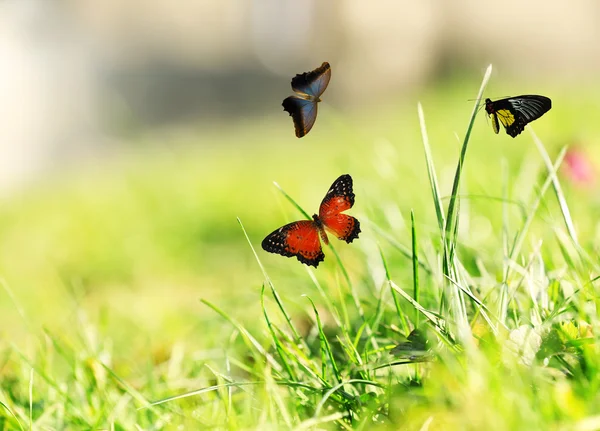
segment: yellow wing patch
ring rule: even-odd
[[[515,118],[514,116],[509,110],[505,109],[500,109],[496,111],[496,113],[500,121],[503,125],[506,128],[510,126],[515,122]]]
[[[492,123],[493,130],[497,135],[499,132],[499,126],[498,119],[495,113],[491,113],[490,116],[491,123]]]

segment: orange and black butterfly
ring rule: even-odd
[[[308,134],[315,122],[317,114],[317,103],[321,101],[320,97],[328,86],[331,76],[331,69],[328,62],[324,62],[320,67],[310,72],[299,74],[292,78],[291,85],[293,90],[296,94],[285,99],[282,104],[284,111],[287,111],[293,119],[296,137],[300,138]]]
[[[321,247],[320,238],[325,244],[329,243],[325,229],[329,230],[339,239],[351,243],[361,233],[359,220],[342,212],[352,207],[354,203],[353,182],[350,175],[346,174],[335,180],[321,203],[319,210],[319,215],[313,215],[313,220],[307,220],[297,221],[286,225],[269,234],[262,242],[262,246],[265,251],[282,255],[288,257],[296,256],[299,261],[307,265],[316,267],[325,257]]]
[[[485,109],[491,119],[493,130],[497,135],[499,132],[499,123],[503,125],[507,134],[514,138],[522,132],[527,124],[539,118],[551,108],[551,101],[548,97],[537,95],[524,95],[492,101],[488,97],[485,101]]]

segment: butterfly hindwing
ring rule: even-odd
[[[549,110],[551,109],[551,100],[545,96],[533,95],[524,95],[493,101],[486,99],[486,111],[492,119],[492,125],[495,132],[498,133],[499,127],[498,121],[505,127],[506,133],[512,137],[515,137],[523,131],[525,126],[532,121],[536,120]]]
[[[298,138],[305,136],[312,128],[315,122],[317,114],[317,102],[314,100],[309,100],[294,96],[290,96],[283,101],[282,105],[285,111],[287,111],[292,117],[294,123],[295,133]]]
[[[310,96],[318,99],[328,86],[331,76],[331,69],[328,62],[324,62],[320,67],[312,71],[298,74],[292,79],[291,83],[293,91]]]
[[[353,192],[353,182],[350,175],[346,174],[336,179],[327,193],[320,206],[319,213],[319,218],[324,226],[336,234],[337,238],[345,241],[349,243],[356,239],[361,231],[359,222],[356,218],[340,213],[354,206],[355,196]]]
[[[314,221],[303,220],[288,224],[278,229],[267,236],[262,242],[262,246],[265,251],[282,255],[288,257],[296,256],[299,261],[307,265],[317,267],[319,263],[324,260],[324,254],[322,250],[319,238],[319,231]]]

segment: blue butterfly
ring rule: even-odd
[[[305,136],[311,129],[315,122],[317,114],[317,103],[321,101],[320,97],[328,86],[331,76],[331,69],[328,62],[324,62],[320,67],[312,71],[296,75],[291,81],[292,89],[296,94],[285,99],[282,104],[284,111],[288,111],[294,122],[296,136],[299,138]]]

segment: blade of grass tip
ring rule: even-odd
[[[389,244],[397,250],[404,256],[407,258],[412,259],[411,250],[407,247],[400,243],[382,229],[373,223],[370,223],[370,227],[379,235],[383,237]],[[419,261],[419,264],[424,271],[428,274],[431,274],[432,272],[428,265],[426,263]]]
[[[509,261],[504,276],[503,282],[507,283],[512,268],[511,261],[514,261],[520,252],[526,235],[547,190],[552,182],[552,175],[549,174],[542,186],[529,210],[527,217],[523,224],[514,241],[508,257]],[[559,153],[553,166],[553,172],[556,173],[560,166],[566,153],[566,147],[563,147]]]
[[[459,190],[461,175],[465,160],[466,154],[471,132],[478,112],[478,107],[481,101],[483,93],[491,75],[492,71],[492,65],[490,64],[485,73],[474,106],[462,146],[460,155],[454,179],[452,191],[448,207],[445,226],[445,233],[446,241],[451,244],[455,243],[455,238],[450,239],[453,232],[457,214],[457,197]]]
[[[324,333],[321,320],[318,312],[314,303],[310,297],[306,295],[301,295],[308,299],[312,306],[316,319],[320,340],[322,360],[322,376],[323,380],[327,381],[326,372],[326,365],[329,360],[330,365],[331,364],[335,378],[338,383],[342,381],[337,364],[334,357],[329,343]]]
[[[261,290],[261,305],[266,323],[273,340],[273,342],[282,362],[285,369],[289,376],[293,380],[298,380],[297,377],[288,363],[288,358],[284,348],[283,347],[273,328],[265,306],[264,297],[265,285],[264,287],[264,283]]]
[[[274,182],[275,187],[280,191],[283,195],[297,210],[303,214],[306,219],[312,220],[312,218],[295,200],[283,190],[283,188],[276,182]]]
[[[337,421],[339,426],[343,424],[343,422],[339,422],[344,418],[350,414],[347,412],[338,412],[329,415],[316,418],[313,417],[302,422],[293,429],[293,431],[300,431],[316,429],[324,429],[320,427],[314,428],[319,425]]]
[[[16,415],[15,414],[6,404],[1,401],[0,402],[0,406],[4,407],[4,408],[15,420],[21,429],[22,431],[26,431],[25,430],[23,426]]]
[[[405,315],[401,307],[399,300],[398,295],[392,286],[392,282],[387,263],[387,261],[379,244],[378,245],[380,254],[385,271],[386,277],[387,282],[390,289],[396,310],[403,329],[404,331],[404,335],[407,336],[409,335],[410,331]]]
[[[260,381],[255,381],[253,382],[238,382],[226,383],[219,385],[215,385],[208,387],[192,391],[159,400],[149,403],[143,406],[137,408],[138,411],[145,409],[150,408],[173,401],[214,391],[216,391],[222,388],[235,387],[239,387],[257,385],[264,383]]]
[[[398,286],[391,280],[391,285],[393,289],[394,289],[419,312],[425,317],[432,323],[434,329],[438,334],[446,343],[448,345],[456,350],[457,348],[454,342],[448,339],[441,329],[447,328],[446,322],[441,318],[426,310],[423,306],[418,303],[408,294],[402,289]]]
[[[242,335],[246,341],[248,346],[255,349],[268,361],[270,366],[277,371],[280,372],[282,371],[282,367],[275,360],[260,344],[249,332],[246,328],[245,328],[238,322],[216,306],[206,300],[202,299],[201,298],[201,302],[206,305],[222,317],[231,323]]]
[[[257,254],[247,233],[242,223],[240,218],[238,216],[237,220],[253,253],[258,264],[269,286],[277,304],[293,334],[295,339],[298,344],[304,346],[303,340],[295,326],[292,321],[291,317],[287,312],[280,297]]]
[[[461,176],[465,161],[470,136],[478,111],[478,107],[484,91],[492,71],[492,65],[490,64],[485,72],[473,110],[470,119],[462,146],[456,171],[446,217],[443,238],[444,251],[443,258],[443,269],[444,275],[455,278],[454,269],[455,265],[454,260],[454,251],[456,246],[458,233],[459,199],[457,199],[459,193]],[[472,340],[470,327],[468,321],[464,299],[455,285],[450,291],[449,302],[451,307],[454,311],[454,315],[461,339],[470,343]]]
[[[577,236],[566,200],[556,173],[553,169],[553,164],[543,144],[534,131],[531,125],[529,125],[528,129],[538,149],[552,179],[552,183],[561,211],[569,235],[576,246],[579,245]]]
[[[417,236],[415,222],[414,211],[415,210],[411,209],[411,223],[412,245],[412,252],[413,274],[413,296],[416,302],[420,302],[419,268],[418,259]],[[419,313],[417,313],[415,317],[415,327],[418,328],[419,326]]]
[[[422,138],[425,155],[430,186],[432,192],[435,210],[440,232],[443,232],[445,220],[442,202],[440,195],[438,182],[428,137],[424,116],[423,109],[420,101],[417,106]]]

